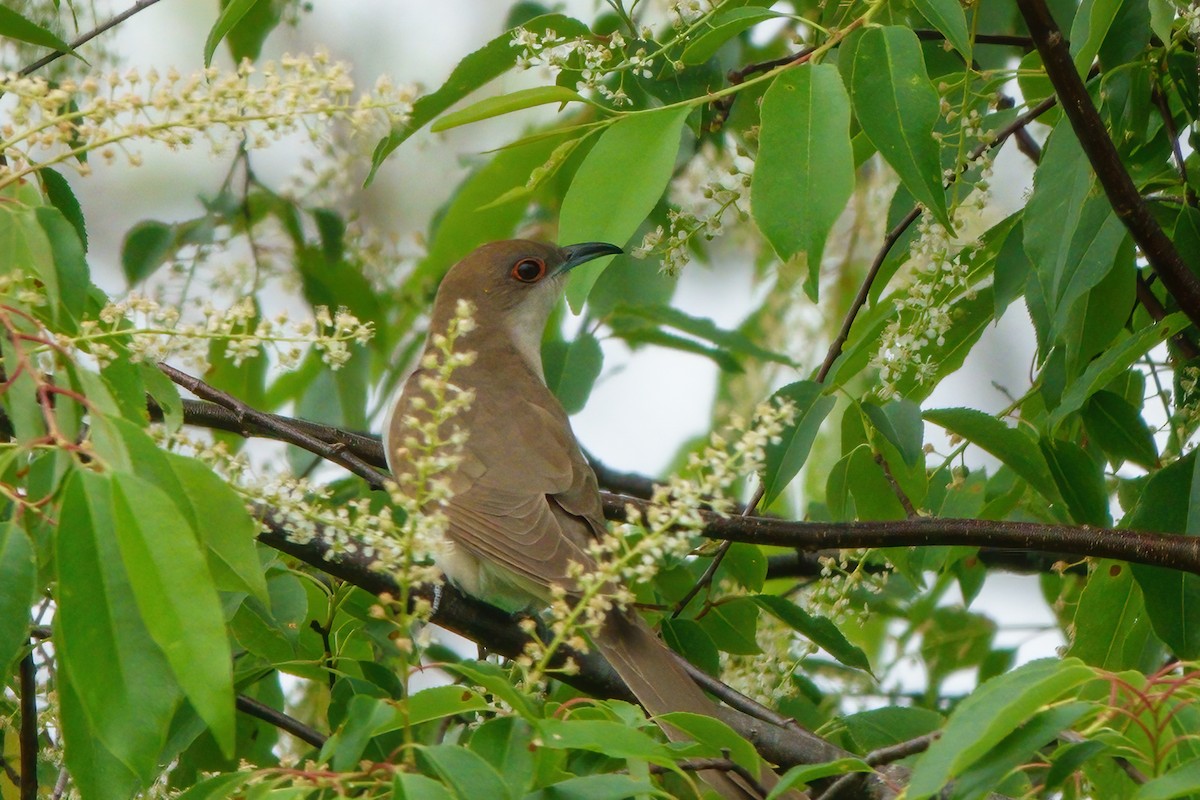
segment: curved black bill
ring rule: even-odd
[[[621,248],[612,244],[600,242],[589,242],[566,246],[560,249],[565,259],[557,271],[561,274],[582,264],[603,256],[620,254],[624,252]]]

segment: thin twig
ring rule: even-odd
[[[328,737],[324,734],[292,717],[258,700],[240,693],[236,698],[236,706],[239,711],[268,723],[316,748],[323,747]]]
[[[882,453],[877,452],[874,456],[875,463],[880,467],[893,493],[904,509],[907,517],[911,519],[921,516],[892,472],[888,463]]]
[[[904,742],[878,749],[867,754],[863,760],[871,766],[882,766],[925,751],[941,735],[941,731],[936,731]],[[870,773],[860,773],[844,774],[819,796],[819,800],[837,800],[857,796],[850,793],[858,788]]]
[[[1193,324],[1200,325],[1200,278],[1191,270],[1153,216],[1121,160],[1120,156],[1073,63],[1066,40],[1043,0],[1017,0],[1017,5],[1036,44],[1047,74],[1062,104],[1063,110],[1115,213],[1129,231],[1134,241],[1163,283]]]
[[[92,39],[123,22],[134,15],[160,1],[158,0],[138,0],[134,5],[80,36],[73,41],[69,43],[71,50],[75,50]],[[56,51],[21,69],[18,75],[25,76],[51,63],[66,54],[64,51]]]
[[[672,614],[672,619],[678,618],[681,613],[700,591],[710,586],[718,569],[733,543],[727,541],[721,543],[705,571],[697,582],[677,604]],[[742,511],[740,516],[750,516],[754,513],[765,494],[765,484],[760,482],[752,499]]]
[[[159,362],[158,367],[174,382],[202,399],[214,402],[234,412],[236,419],[243,427],[248,423],[274,431],[279,439],[301,447],[343,467],[367,481],[373,489],[379,489],[386,485],[389,477],[340,444],[331,444],[293,425],[280,423],[280,417],[257,411],[231,395],[218,389],[163,362]]]
[[[886,235],[882,246],[878,252],[844,319],[838,334],[831,345],[815,379],[819,383],[823,382],[840,354],[856,318],[869,297],[874,281],[888,254],[906,230],[922,213],[921,206],[917,205]],[[1001,146],[1010,136],[1023,129],[1032,121],[1055,105],[1055,97],[1045,99],[1000,130],[990,139],[972,149],[959,173],[988,150]]]
[[[21,721],[19,737],[20,745],[20,800],[37,800],[38,790],[37,768],[38,744],[36,667],[32,650],[21,659],[19,667],[20,702]]]
[[[1160,321],[1167,315],[1166,309],[1158,299],[1142,271],[1137,269],[1135,289],[1137,300],[1153,320]],[[1200,355],[1200,348],[1181,330],[1170,338],[1185,360],[1191,360]]]

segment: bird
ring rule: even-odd
[[[451,382],[474,396],[453,421],[466,435],[449,476],[449,499],[439,505],[445,516],[444,541],[434,560],[450,582],[467,594],[513,613],[545,608],[556,586],[572,593],[572,561],[590,573],[597,566],[588,546],[608,536],[597,480],[578,443],[565,410],[546,384],[540,352],[544,328],[561,298],[569,270],[595,259],[621,253],[622,248],[602,241],[560,246],[545,242],[519,239],[488,243],[477,248],[448,270],[436,292],[424,358],[406,381],[385,423],[385,445],[390,470],[397,476],[412,475],[409,449],[432,400],[429,394],[431,371],[438,355],[437,333],[446,331],[467,301],[472,309],[473,331],[457,339],[454,346],[474,353],[474,359],[454,369]],[[612,608],[590,638],[651,717],[677,710],[712,715],[717,707],[687,674],[676,657],[635,610]],[[734,772],[706,770],[701,777],[724,798],[761,798],[761,783],[774,783],[775,773],[763,768],[771,780],[749,781]],[[667,737],[681,738],[680,732],[663,725]]]

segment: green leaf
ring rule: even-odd
[[[423,775],[397,771],[393,780],[392,797],[396,800],[456,800],[454,795],[441,783]]]
[[[1076,523],[1098,526],[1109,526],[1111,522],[1108,508],[1109,502],[1102,465],[1076,444],[1064,440],[1042,439],[1039,444],[1059,491],[1066,503],[1072,518]]]
[[[771,789],[766,800],[775,800],[787,796],[789,790],[805,788],[811,783],[824,778],[856,772],[864,773],[873,771],[872,767],[861,758],[847,757],[828,762],[817,764],[803,764],[792,767],[781,777],[777,785]]]
[[[1092,361],[1080,376],[1068,385],[1063,393],[1058,406],[1050,413],[1048,429],[1052,432],[1071,414],[1080,409],[1089,398],[1107,385],[1155,346],[1186,327],[1190,324],[1183,312],[1174,312],[1156,323],[1141,330],[1108,349]]]
[[[525,795],[523,800],[624,800],[628,798],[649,796],[668,797],[667,793],[660,790],[647,780],[621,774],[594,774],[572,777],[555,783]]]
[[[693,66],[702,64],[713,56],[725,42],[762,21],[779,17],[779,14],[768,9],[749,6],[743,6],[720,13],[708,20],[706,29],[700,31],[689,41],[680,58],[684,64]]]
[[[487,98],[458,111],[443,115],[432,124],[430,130],[434,132],[439,132],[467,124],[529,108],[552,103],[587,102],[577,92],[562,86],[553,85],[528,88],[497,96]]]
[[[235,493],[226,480],[217,475],[204,463],[175,453],[164,453],[167,464],[178,480],[182,493],[173,498],[189,518],[205,549],[206,560],[216,588],[221,591],[241,591],[247,593],[269,604],[269,596],[264,574],[255,543],[259,530],[258,524],[249,514],[240,496]]]
[[[233,28],[251,9],[260,0],[223,0],[221,12],[207,36],[204,48],[204,64],[206,68],[210,66],[217,47],[224,38]]]
[[[510,715],[490,719],[473,730],[467,743],[468,747],[496,767],[515,795],[521,794],[534,782],[538,749],[533,742],[533,727],[520,717]]]
[[[869,673],[871,669],[867,656],[860,648],[850,643],[833,622],[827,618],[810,614],[787,598],[773,595],[760,594],[752,597],[761,607],[826,651],[840,662],[852,668],[861,669]]]
[[[848,715],[842,721],[860,752],[868,752],[917,738],[937,730],[943,723],[943,717],[935,711],[922,708],[889,706]]]
[[[1076,69],[1081,77],[1086,75],[1122,5],[1123,0],[1082,0],[1073,20],[1069,36],[1070,49]]]
[[[51,251],[61,306],[56,304],[53,309],[57,322],[69,333],[77,330],[76,322],[82,319],[87,296],[91,283],[89,271],[84,254],[84,249],[75,229],[65,217],[54,207],[42,206],[35,209],[35,215],[47,238]],[[68,313],[65,319],[58,313],[60,308]]]
[[[711,342],[735,355],[746,356],[772,362],[795,366],[791,359],[783,355],[758,346],[748,336],[737,330],[728,330],[721,328],[708,318],[693,316],[669,305],[648,303],[621,303],[614,310],[614,317],[608,321],[614,329],[619,329],[636,320],[643,320],[662,326],[672,328],[688,335]]]
[[[380,726],[373,735],[402,728],[406,718],[409,725],[415,725],[437,719],[484,710],[490,708],[486,700],[470,687],[447,685],[427,688],[413,694],[402,707],[399,723]]]
[[[75,55],[74,51],[69,44],[47,29],[31,21],[7,6],[0,6],[0,37],[5,37],[17,40],[63,52],[71,55]]]
[[[1073,635],[1068,655],[1095,667],[1115,671],[1147,668],[1146,657],[1150,626],[1141,591],[1128,564],[1105,559],[1097,562],[1089,576],[1074,613]]]
[[[751,209],[756,223],[781,259],[785,261],[802,252],[807,253],[810,294],[815,300],[815,289],[826,238],[852,194],[856,180],[850,138],[850,101],[836,67],[829,65],[803,65],[783,72],[772,83],[762,100],[760,146],[751,188]]]
[[[753,774],[758,774],[761,764],[761,760],[755,747],[723,721],[710,716],[688,712],[670,712],[656,716],[657,721],[664,722],[681,731],[696,742],[709,747],[713,756],[718,756],[727,751],[730,759]]]
[[[713,605],[705,614],[696,621],[705,632],[709,634],[718,648],[728,653],[740,655],[757,655],[762,652],[756,641],[757,617],[757,604],[749,598],[739,597]]]
[[[447,269],[479,245],[489,241],[509,238],[528,210],[528,197],[522,195],[502,203],[494,201],[514,185],[524,185],[534,170],[542,166],[568,137],[564,134],[525,145],[502,150],[461,184],[449,204],[441,214],[432,233],[428,253],[418,268],[415,278],[434,286]]]
[[[122,244],[121,262],[124,274],[129,285],[137,284],[148,277],[163,264],[173,250],[175,239],[175,229],[169,224],[153,220],[144,220],[133,226],[126,235]]]
[[[1193,796],[1200,791],[1200,758],[1195,758],[1173,769],[1142,784],[1133,795],[1133,800],[1171,800],[1182,797]]]
[[[88,239],[85,219],[81,207],[68,182],[60,173],[46,166],[42,166],[37,173],[47,198],[52,205],[59,210],[75,229],[85,253],[88,245]]]
[[[444,663],[440,665],[442,669],[460,675],[491,693],[496,699],[506,704],[526,720],[531,722],[539,718],[529,699],[514,687],[507,673],[496,665],[482,661],[470,662]]]
[[[157,772],[158,757],[166,741],[169,723],[181,696],[169,664],[147,630],[130,585],[131,578],[117,546],[113,512],[114,488],[110,477],[76,469],[66,481],[55,536],[57,579],[54,649],[59,657],[60,691],[66,683],[87,721],[78,728],[93,731],[101,751],[95,755],[84,742],[74,742],[81,759],[103,759],[107,752],[147,785]],[[75,771],[68,754],[68,767]],[[68,737],[68,753],[73,745]]]
[[[224,40],[228,47],[234,64],[240,64],[245,58],[255,62],[260,56],[265,39],[280,23],[285,0],[257,0],[225,35]]]
[[[940,32],[945,36],[947,41],[956,49],[969,65],[973,58],[970,37],[963,7],[958,0],[913,0],[914,7]]]
[[[831,395],[822,394],[824,386],[812,381],[800,381],[781,388],[772,397],[793,402],[796,408],[796,416],[791,424],[786,427],[779,442],[769,443],[766,449],[765,471],[763,477],[764,495],[762,505],[768,507],[798,473],[806,461],[821,425],[836,403],[836,399]]]
[[[663,764],[672,762],[669,748],[645,732],[618,721],[573,718],[569,719],[547,718],[534,723],[539,731],[542,746],[547,748],[579,750],[601,753],[612,758],[642,760]]]
[[[33,546],[26,531],[12,519],[0,521],[0,586],[5,587],[0,593],[0,669],[7,669],[29,641],[30,610],[36,599],[37,568]]]
[[[1082,410],[1083,421],[1090,439],[1098,445],[1115,465],[1128,461],[1148,469],[1155,469],[1159,460],[1157,446],[1148,425],[1142,417],[1140,411],[1118,394],[1102,389],[1091,396]]]
[[[901,455],[907,465],[913,466],[921,462],[923,453],[924,428],[919,404],[899,398],[882,406],[869,402],[862,403],[862,408],[874,427]]]
[[[1131,568],[1143,594],[1145,605],[1156,635],[1181,659],[1200,658],[1200,576],[1166,568],[1132,564]],[[1145,483],[1137,502],[1122,521],[1122,527],[1138,531],[1196,535],[1200,533],[1194,527],[1200,520],[1200,477],[1195,469],[1196,456],[1194,452],[1153,473]]]
[[[560,216],[559,241],[563,244],[600,241],[623,246],[651,212],[666,188],[674,168],[680,142],[680,131],[690,109],[683,107],[641,112],[619,119],[605,131],[579,167],[563,200]],[[566,295],[572,308],[578,313],[597,279],[612,258],[594,260],[571,271]]]
[[[951,229],[944,193],[938,143],[932,136],[939,117],[939,97],[928,77],[919,41],[911,29],[894,26],[869,28],[860,35],[851,62],[842,65],[856,115],[864,131],[913,196],[932,211],[944,228]]]
[[[418,762],[426,773],[432,773],[450,788],[455,797],[462,798],[494,798],[498,800],[507,800],[511,795],[506,785],[495,768],[481,757],[470,750],[458,745],[444,744],[420,746],[415,749]]]
[[[603,354],[599,341],[587,331],[582,331],[570,342],[555,341],[549,342],[542,348],[546,382],[569,415],[577,413],[585,406],[593,386],[601,372],[603,364]]]
[[[62,653],[59,649],[60,667],[55,685],[59,703],[59,718],[65,750],[65,765],[83,800],[103,800],[132,797],[140,785],[148,785],[152,776],[142,780],[106,745],[98,728],[93,725],[73,682],[63,666]]]
[[[983,412],[968,408],[932,409],[924,413],[924,419],[960,436],[996,457],[1012,469],[1033,488],[1053,503],[1063,503],[1062,498],[1059,494],[1045,459],[1036,441],[1022,432]]]
[[[232,772],[212,776],[196,783],[177,797],[176,800],[225,800],[233,795],[235,791],[241,788],[254,777],[250,772]]]
[[[984,797],[1001,786],[1006,776],[1034,759],[1038,750],[1052,744],[1062,731],[1070,727],[1093,708],[1091,703],[1078,701],[1056,705],[1038,713],[1008,735],[989,752],[987,758],[979,761],[963,774],[955,783],[955,794],[961,797]]]
[[[445,83],[436,91],[417,100],[407,121],[402,127],[394,129],[378,143],[373,154],[371,168],[364,185],[369,185],[385,159],[409,137],[447,109],[480,87],[512,68],[520,54],[520,48],[513,46],[513,29],[491,40],[488,44],[466,56],[458,63]],[[546,14],[525,22],[521,27],[543,39],[548,30],[567,38],[591,35],[588,27],[576,19],[558,14]]]
[[[129,473],[113,474],[113,518],[122,559],[129,569],[130,585],[148,631],[162,649],[179,684],[193,708],[207,724],[226,756],[232,756],[235,740],[234,703],[230,652],[220,601],[190,525],[170,497],[152,483]]]
[[[945,727],[943,734],[918,760],[914,766],[907,796],[913,800],[926,800],[985,756],[1007,736],[1042,710],[1094,676],[1092,670],[1077,660],[1039,659],[985,682],[956,707]]]
[[[394,720],[396,713],[392,706],[378,698],[363,694],[357,694],[350,698],[344,722],[337,732],[326,741],[321,750],[321,759],[329,759],[334,770],[349,770],[359,763],[371,739],[386,728]]]

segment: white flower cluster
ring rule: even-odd
[[[636,258],[645,258],[653,253],[661,256],[663,272],[676,276],[690,260],[689,247],[694,237],[701,234],[707,241],[724,234],[727,224],[725,218],[730,209],[734,211],[739,222],[749,219],[748,209],[738,202],[748,199],[754,163],[743,146],[727,135],[720,150],[710,141],[706,141],[700,151],[671,183],[668,196],[676,207],[668,212],[668,231],[661,226],[645,235],[641,243],[631,253]]]
[[[653,60],[642,47],[631,55],[625,55],[626,41],[622,35],[615,31],[608,35],[606,44],[581,36],[567,38],[548,28],[543,35],[518,26],[514,31],[510,46],[521,49],[515,63],[520,69],[546,68],[552,77],[565,69],[575,68],[580,70],[580,80],[576,82],[576,91],[593,90],[615,106],[632,104],[622,88],[611,89],[600,81],[611,72],[626,70],[646,78],[652,77]],[[572,56],[578,56],[577,63],[571,64]]]
[[[533,635],[536,627],[532,620],[524,625],[531,638],[518,662],[531,685],[538,685],[550,670],[549,666],[557,650],[566,645],[579,652],[588,650],[585,634],[594,633],[614,608],[628,609],[636,597],[629,587],[651,580],[663,566],[681,562],[693,552],[699,531],[705,526],[700,511],[704,507],[725,515],[734,505],[725,495],[741,476],[759,471],[765,460],[765,445],[778,439],[795,414],[794,404],[787,401],[759,405],[752,426],[736,416],[731,418],[730,427],[739,433],[732,441],[715,432],[703,453],[692,454],[688,465],[694,476],[693,480],[673,475],[666,485],[658,486],[645,514],[635,505],[627,509],[627,522],[617,526],[612,535],[588,547],[596,566],[593,570],[572,563],[570,591],[555,585],[547,613],[552,640],[546,644]],[[559,670],[569,672],[576,667],[570,662]]]
[[[796,408],[789,400],[763,402],[756,409],[753,423],[748,425],[739,415],[731,415],[729,428],[736,434],[732,441],[722,433],[714,432],[703,450],[689,455],[687,471],[691,477],[673,475],[665,485],[657,486],[645,513],[637,513],[631,508],[628,524],[635,524],[646,533],[636,542],[637,559],[626,559],[624,579],[628,581],[645,581],[651,579],[665,562],[681,558],[691,552],[694,537],[705,526],[700,510],[706,508],[720,515],[728,515],[735,505],[728,491],[743,476],[760,473],[765,462],[767,445],[778,441],[785,428],[795,418]]]
[[[83,153],[96,152],[106,161],[113,161],[122,153],[131,165],[141,164],[141,154],[130,146],[133,141],[155,140],[173,149],[208,141],[216,152],[226,145],[226,131],[242,134],[248,147],[259,147],[302,130],[316,140],[323,126],[336,119],[348,120],[355,127],[368,125],[382,114],[392,126],[404,122],[411,112],[416,91],[384,82],[355,101],[347,66],[321,53],[311,56],[289,56],[257,67],[245,61],[234,73],[212,68],[185,77],[172,69],[165,74],[152,69],[144,73],[135,69],[52,84],[41,78],[0,75],[0,92],[8,102],[7,121],[0,125],[0,153],[8,162],[0,168],[0,189],[45,165],[70,161],[83,173],[89,172],[88,163],[77,160]]]
[[[988,183],[993,170],[989,155],[980,157],[981,173],[974,192],[952,211],[953,234],[931,218],[927,211],[918,220],[918,232],[910,247],[907,268],[909,285],[895,294],[896,315],[889,322],[880,338],[880,345],[870,365],[879,371],[879,396],[886,400],[896,395],[900,379],[912,374],[920,385],[935,378],[939,358],[935,350],[943,347],[952,324],[953,300],[972,292],[969,278],[970,266],[966,257],[977,242],[974,237],[964,235],[967,216],[985,209],[989,200]]]
[[[714,10],[721,4],[721,0],[668,0],[667,7],[668,14],[676,28],[682,28],[690,25]]]
[[[135,362],[179,359],[197,372],[207,371],[211,342],[225,342],[224,355],[238,365],[269,348],[282,367],[291,368],[300,362],[306,344],[319,351],[325,364],[336,370],[349,360],[351,343],[365,345],[373,335],[372,324],[362,322],[343,308],[333,312],[324,307],[317,307],[313,320],[291,321],[285,311],[270,319],[260,318],[252,298],[246,297],[228,308],[220,309],[207,302],[199,306],[200,321],[186,322],[177,308],[163,305],[148,297],[135,293],[122,300],[111,302],[102,309],[98,319],[83,319],[78,335],[58,334],[59,345],[90,355],[103,365],[122,355]]]
[[[474,391],[455,385],[451,380],[456,370],[474,363],[476,353],[459,347],[459,341],[475,329],[473,303],[460,299],[445,332],[432,333],[416,377],[421,394],[408,397],[405,406],[396,410],[401,416],[390,424],[402,423],[407,433],[391,455],[391,463],[398,466],[390,493],[394,504],[405,512],[404,524],[391,533],[403,550],[410,553],[433,553],[445,543],[446,515],[442,509],[452,496],[451,476],[461,459],[468,432],[454,420],[468,410],[474,399]]]

